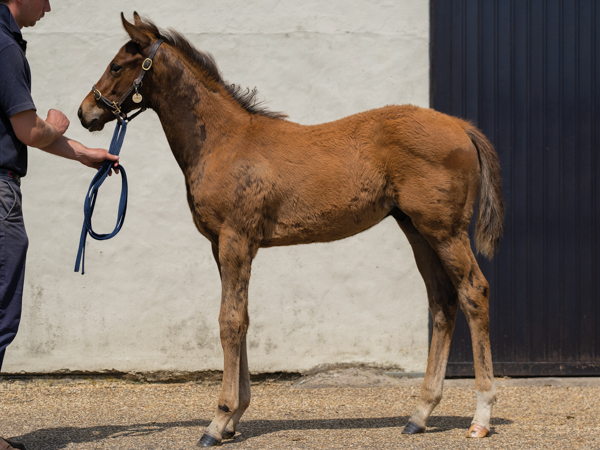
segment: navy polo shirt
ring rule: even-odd
[[[27,169],[27,146],[18,140],[15,134],[9,118],[20,112],[36,109],[31,96],[31,71],[25,55],[27,42],[23,40],[19,27],[6,4],[0,3],[0,168],[9,169],[21,176],[25,176]]]

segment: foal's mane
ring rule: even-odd
[[[271,111],[263,105],[257,98],[258,92],[256,88],[251,90],[248,88],[245,89],[238,85],[229,83],[224,80],[216,63],[211,54],[203,52],[195,48],[182,34],[175,30],[171,29],[167,31],[161,29],[148,19],[144,17],[138,25],[141,29],[154,35],[168,44],[176,48],[180,51],[195,64],[202,68],[206,74],[221,85],[244,109],[250,113],[277,119],[282,119],[287,118],[286,114]]]

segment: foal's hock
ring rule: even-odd
[[[145,107],[157,113],[172,151],[184,175],[189,204],[196,227],[210,241],[223,284],[219,325],[224,358],[223,382],[214,419],[199,442],[203,446],[215,445],[234,435],[237,424],[250,403],[250,387],[246,343],[248,324],[248,287],[251,263],[259,248],[330,241],[354,235],[392,216],[407,236],[427,290],[433,322],[433,333],[427,369],[417,409],[403,431],[408,434],[423,432],[431,412],[440,401],[447,360],[458,306],[464,311],[472,333],[476,377],[477,407],[468,436],[483,437],[489,433],[491,413],[495,398],[490,347],[488,307],[489,288],[471,250],[468,229],[476,200],[480,199],[474,239],[479,251],[491,258],[501,237],[504,212],[498,157],[489,141],[471,123],[430,110],[412,106],[389,106],[320,125],[304,126],[285,120],[285,116],[258,106],[253,93],[225,83],[212,57],[194,48],[184,37],[173,31],[166,33],[134,13],[134,23],[121,19],[131,40],[121,48],[94,88],[109,100],[100,101],[93,91],[84,100],[80,108],[81,125],[94,132],[116,117],[108,104],[118,101],[130,87],[159,40],[164,41],[156,51],[152,67],[135,93],[143,98]],[[123,114],[140,107],[130,95],[119,106]]]

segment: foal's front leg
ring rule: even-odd
[[[243,414],[250,404],[251,397],[250,384],[250,378],[248,366],[246,340],[245,337],[241,345],[239,384],[239,404],[238,408],[222,434],[222,439],[229,439],[234,437],[237,425]]]
[[[219,236],[218,259],[221,268],[222,298],[219,319],[221,343],[224,355],[224,363],[222,387],[219,397],[216,415],[198,444],[205,447],[219,445],[224,437],[231,437],[242,413],[247,408],[250,398],[249,378],[245,345],[246,335],[249,323],[248,310],[248,289],[252,259],[256,251],[247,238],[230,231],[225,231]],[[233,418],[235,423],[225,431],[228,424]]]

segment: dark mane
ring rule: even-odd
[[[285,114],[268,110],[257,98],[258,93],[256,88],[252,89],[247,88],[245,89],[238,85],[229,83],[224,80],[214,59],[209,53],[205,53],[197,49],[180,33],[171,29],[167,31],[161,29],[154,24],[151,20],[144,18],[138,26],[143,30],[149,32],[162,40],[166,43],[178,49],[193,62],[199,66],[215,81],[221,84],[226,91],[249,113],[256,114],[272,118],[281,119],[288,118]]]

